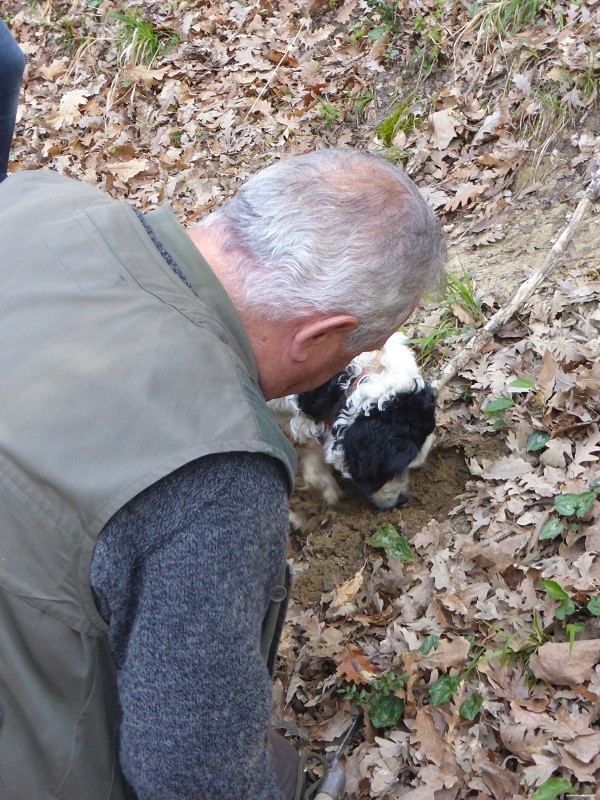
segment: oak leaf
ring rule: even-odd
[[[432,114],[431,119],[433,126],[433,145],[436,149],[445,150],[449,144],[457,134],[457,129],[462,126],[462,122],[458,119],[454,110],[450,108],[446,108]]]
[[[534,675],[538,678],[553,684],[564,685],[578,685],[590,680],[592,676],[593,667],[600,662],[600,639],[575,641],[572,645],[568,642],[562,643],[549,642],[541,646],[535,654],[531,656],[530,667]]]
[[[564,745],[564,749],[579,760],[587,764],[600,754],[600,732],[587,736],[579,736]]]
[[[336,674],[349,682],[359,684],[369,684],[377,672],[377,667],[371,663],[368,657],[360,647],[350,643],[339,653],[334,656],[334,660],[337,665]]]
[[[60,100],[58,113],[52,120],[52,127],[58,130],[64,125],[70,126],[79,121],[81,118],[80,106],[84,105],[88,100],[88,95],[84,90],[78,89],[74,89],[64,94]]]

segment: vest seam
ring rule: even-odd
[[[54,798],[59,798],[59,793],[68,777],[70,769],[74,759],[75,740],[77,735],[77,732],[81,718],[89,704],[97,681],[98,673],[98,647],[94,646],[94,670],[93,679],[85,700],[82,705],[74,725],[71,739],[69,761],[65,768],[65,772],[60,782],[54,790],[53,795]]]
[[[254,439],[242,440],[223,440],[213,441],[201,450],[196,446],[184,451],[180,457],[174,457],[168,464],[164,464],[153,474],[146,472],[139,476],[118,495],[118,500],[111,498],[110,502],[99,511],[92,521],[94,531],[99,527],[100,532],[115,513],[138,494],[158,481],[180,468],[200,458],[216,454],[238,452],[251,454],[256,453],[264,453],[274,456],[285,465],[280,455],[276,455],[278,449],[258,436]],[[253,419],[255,414],[250,409]],[[282,447],[281,454],[284,452]],[[127,499],[123,500],[126,495]]]
[[[22,484],[17,478],[17,476],[13,476],[8,473],[5,466],[0,462],[0,480],[19,490],[41,513],[45,517],[49,519],[58,527],[69,532],[68,526],[63,522],[52,512],[56,510],[51,503],[48,508],[44,508],[41,500],[33,495],[30,490],[26,489],[26,484]],[[75,527],[69,531],[75,532]],[[5,459],[1,460],[6,463]]]

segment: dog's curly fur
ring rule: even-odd
[[[361,413],[343,431],[343,473],[349,475],[359,493],[379,508],[392,507],[408,500],[408,468],[413,469],[423,464],[433,441],[425,444],[432,435],[434,425],[435,395],[430,386],[425,385],[410,392],[401,394],[385,402],[381,409],[375,408],[369,414]]]
[[[361,354],[350,363],[347,368],[316,389],[270,402],[271,406],[295,442],[309,444],[301,456],[301,467],[305,480],[311,485],[320,487],[328,503],[335,504],[340,498],[339,488],[326,464],[332,465],[343,477],[351,480],[360,494],[377,507],[388,508],[404,503],[408,498],[409,470],[423,465],[433,443],[435,423],[435,393],[420,375],[414,356],[402,334],[393,334],[381,350]]]

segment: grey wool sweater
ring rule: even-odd
[[[285,473],[277,461],[265,455],[229,453],[209,456],[190,463],[148,488],[115,514],[100,534],[93,557],[91,581],[98,610],[109,625],[109,646],[115,661],[122,714],[120,733],[120,762],[124,775],[140,800],[282,800],[267,753],[266,738],[271,708],[271,682],[260,652],[261,626],[284,554],[287,535],[287,490]]]

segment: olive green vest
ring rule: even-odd
[[[257,386],[257,373],[249,342],[228,297],[192,243],[168,211],[156,218],[168,241],[163,241],[196,291],[192,292],[164,261],[132,209],[89,186],[43,170],[11,175],[0,187],[0,702],[3,718],[0,729],[0,800],[121,800],[129,796],[116,759],[119,712],[114,667],[107,646],[107,626],[97,612],[90,589],[90,566],[96,539],[109,518],[139,492],[182,465],[206,454],[231,451],[266,453],[282,461],[293,483],[294,452],[281,434]]]

